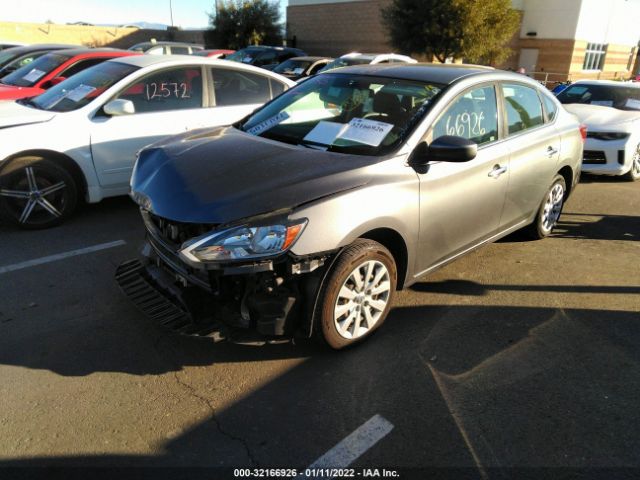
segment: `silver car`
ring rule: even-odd
[[[148,236],[142,259],[122,263],[116,274],[122,288],[146,314],[184,333],[207,335],[225,323],[235,329],[254,329],[265,335],[299,335],[315,337],[336,350],[362,340],[381,326],[392,305],[395,291],[474,249],[524,227],[534,240],[550,235],[559,217],[564,203],[578,182],[585,134],[574,117],[563,109],[550,93],[522,75],[473,66],[383,65],[351,67],[319,75],[289,90],[233,126],[190,132],[142,150],[131,180],[132,196],[140,206]]]

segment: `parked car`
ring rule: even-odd
[[[90,67],[111,59],[133,55],[134,52],[109,48],[101,49],[77,48],[56,51],[48,53],[25,65],[0,79],[0,100],[7,100],[25,98],[36,96],[80,72]]]
[[[235,53],[235,50],[221,49],[204,49],[193,52],[194,55],[206,57],[211,58],[223,59],[232,54]]]
[[[557,98],[568,111],[576,115],[587,127],[587,135],[582,166],[582,171],[586,173],[623,176],[630,181],[640,180],[640,84],[612,81],[577,81],[558,94]]]
[[[315,74],[334,59],[327,57],[307,56],[305,57],[293,57],[276,66],[273,71],[296,81]]]
[[[292,57],[306,56],[305,52],[297,48],[266,46],[252,46],[239,50],[225,58],[228,60],[248,64],[267,69],[273,69],[279,64]]]
[[[140,53],[155,55],[186,54],[191,54],[203,50],[203,46],[198,44],[194,44],[179,42],[159,41],[161,42],[153,41],[149,41],[136,44],[129,48],[129,50]]]
[[[166,136],[202,127],[232,124],[295,83],[283,77],[249,66],[192,56],[161,57],[140,55],[105,62],[84,71],[32,99],[0,103],[0,214],[5,220],[25,228],[45,228],[61,223],[71,215],[79,199],[85,198],[89,202],[97,202],[106,197],[128,194],[129,179],[137,150]]]
[[[333,348],[342,348],[367,337],[382,324],[391,307],[396,289],[407,287],[427,273],[480,246],[523,228],[535,239],[550,235],[565,201],[577,184],[584,139],[578,123],[542,85],[521,75],[478,67],[381,65],[348,68],[311,77],[232,126],[193,132],[162,141],[141,151],[131,179],[132,196],[140,206],[148,238],[142,259],[121,264],[116,275],[123,290],[148,315],[185,333],[207,334],[218,319],[268,335],[314,335]]]
[[[32,62],[36,59],[45,54],[54,51],[75,48],[79,48],[79,45],[53,44],[35,44],[33,45],[23,46],[6,49],[0,52],[0,78]]]
[[[371,64],[398,63],[417,63],[417,60],[407,56],[392,53],[388,54],[367,53],[351,52],[353,53],[346,54],[334,60],[321,69],[320,72],[328,71],[333,69],[347,66]]]
[[[22,46],[24,45],[23,43],[12,41],[0,41],[0,51],[11,48]]]

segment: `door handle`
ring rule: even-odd
[[[496,179],[503,174],[507,172],[507,167],[505,166],[495,165],[493,169],[488,174],[489,177]]]
[[[547,149],[547,154],[550,158],[551,157],[555,155],[559,152],[558,149],[555,148],[551,146],[550,145]]]

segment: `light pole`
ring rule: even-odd
[[[174,25],[173,17],[172,6],[172,0],[169,0],[170,13],[171,23],[171,27],[175,26]]]

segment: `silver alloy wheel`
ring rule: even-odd
[[[631,174],[632,178],[636,179],[640,178],[640,145],[638,145],[634,154],[632,158],[631,170]]]
[[[546,234],[550,233],[558,220],[562,209],[564,197],[564,186],[560,183],[555,183],[548,194],[546,202],[544,206],[541,224],[542,229]]]
[[[387,268],[382,262],[375,260],[370,260],[362,263],[352,271],[343,284],[338,294],[334,308],[334,325],[339,335],[348,339],[357,339],[367,334],[378,322],[386,308],[390,297],[391,289],[390,275]]]
[[[62,214],[46,197],[56,192],[63,190],[67,186],[65,182],[61,181],[54,184],[50,184],[43,188],[39,188],[36,176],[32,167],[25,167],[24,172],[27,180],[26,189],[0,189],[0,196],[20,200],[24,200],[25,204],[21,211],[18,221],[23,224],[27,223],[35,208],[38,207],[47,212],[52,216],[56,218],[60,217]]]

